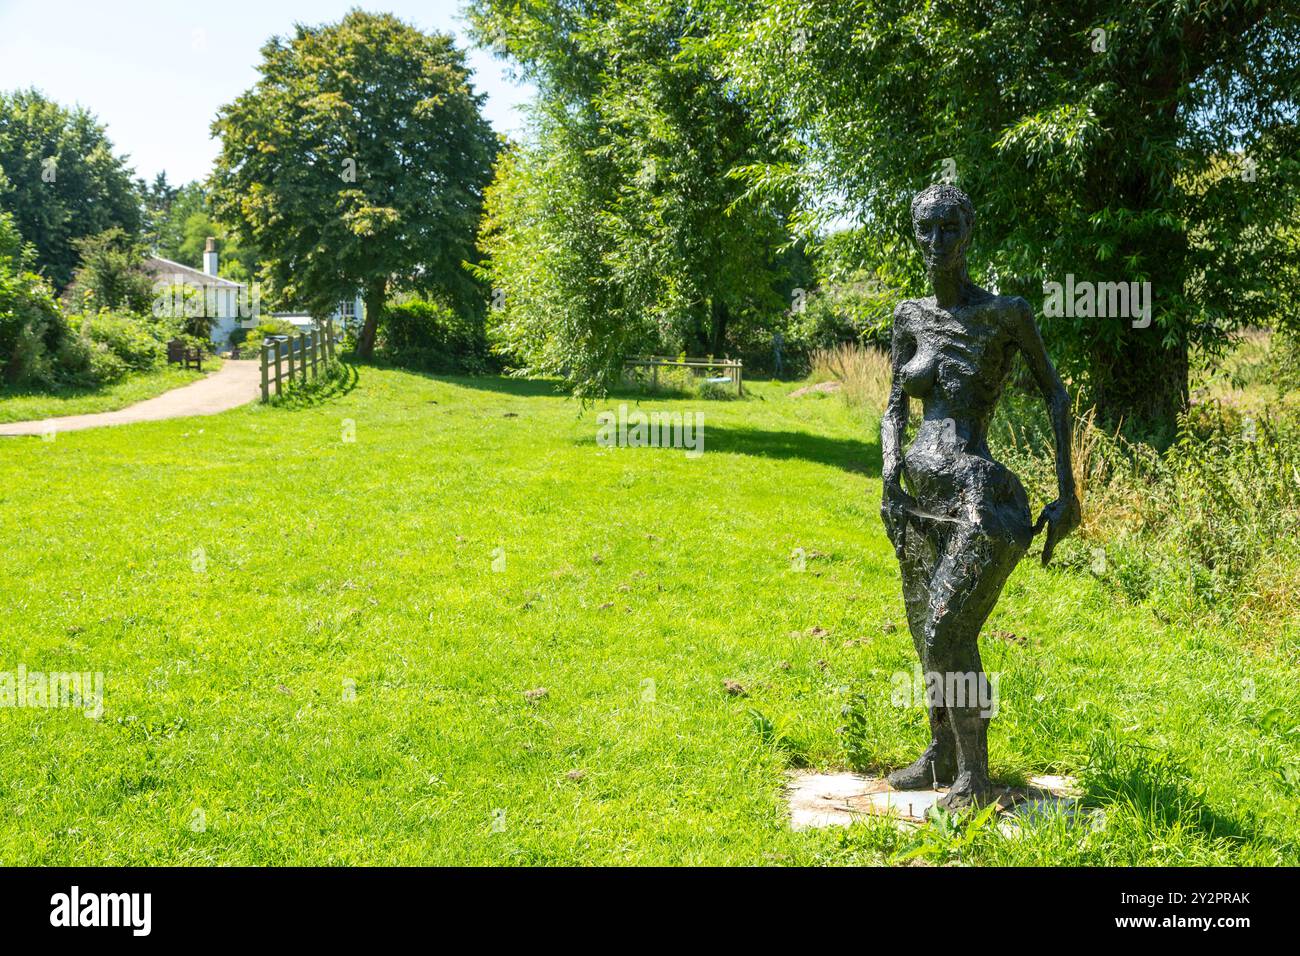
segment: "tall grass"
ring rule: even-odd
[[[1114,584],[1129,600],[1154,602],[1169,613],[1274,614],[1279,620],[1300,615],[1293,593],[1300,581],[1300,474],[1300,423],[1292,416],[1265,411],[1252,416],[1214,400],[1194,407],[1180,420],[1176,441],[1163,452],[1098,427],[1094,410],[1075,407],[1072,446],[1074,472],[1084,508],[1080,532],[1060,551],[1062,562],[1084,568]],[[999,414],[991,438],[995,455],[1020,475],[1033,500],[1047,502],[1056,495],[1054,449],[1045,416],[1028,395],[1015,394]]]
[[[841,395],[846,403],[853,407],[866,407],[883,408],[889,394],[891,366],[888,354],[880,350],[855,343],[844,343],[834,347],[814,350],[811,356],[812,378],[821,381],[834,380],[842,383]]]

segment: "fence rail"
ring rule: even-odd
[[[260,349],[261,359],[261,394],[263,403],[269,401],[273,387],[275,395],[281,396],[284,380],[293,381],[297,378],[303,383],[316,378],[334,359],[339,342],[332,320],[327,320],[323,329],[289,336],[276,336],[265,339]]]
[[[682,367],[692,369],[718,370],[724,378],[736,386],[738,395],[743,395],[743,372],[742,361],[738,359],[688,358],[679,359],[675,357],[653,356],[643,356],[626,359],[624,363],[624,372],[637,368],[650,368],[652,372],[652,389],[657,391],[659,383],[659,367]]]

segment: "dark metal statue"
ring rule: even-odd
[[[1079,525],[1080,509],[1070,458],[1071,417],[1067,393],[1045,349],[1030,306],[1023,298],[994,295],[972,283],[966,267],[966,252],[975,218],[970,198],[952,186],[936,185],[919,192],[911,206],[915,239],[924,257],[934,297],[901,302],[893,318],[892,385],[882,423],[883,491],[882,517],[900,564],[908,622],[927,682],[931,743],[914,764],[890,774],[887,781],[898,790],[950,786],[940,805],[949,808],[985,804],[996,798],[988,773],[988,700],[970,689],[987,687],[978,649],[978,636],[1009,575],[1043,525],[1048,527],[1041,561],[1047,564],[1058,541]],[[987,442],[988,426],[1018,351],[1023,355],[1046,400],[1054,432],[1059,495],[1033,525],[1024,486],[1010,470],[992,458]],[[924,418],[904,455],[902,447],[912,397],[921,401]]]

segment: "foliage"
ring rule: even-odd
[[[0,377],[6,385],[48,385],[59,379],[78,374],[86,367],[82,356],[75,351],[72,334],[46,281],[31,270],[34,264],[35,250],[24,243],[11,215],[0,211]]]
[[[1150,281],[1155,304],[1150,328],[1134,328],[1128,318],[1052,318],[1043,333],[1065,374],[1087,388],[1105,420],[1143,418],[1170,425],[1187,396],[1187,352],[1193,343],[1213,348],[1240,325],[1294,317],[1299,285],[1286,232],[1300,200],[1300,127],[1296,121],[1300,63],[1290,52],[1300,43],[1300,13],[1293,4],[1239,0],[1175,4],[1096,0],[1066,5],[1040,0],[992,5],[977,1],[865,0],[810,5],[802,0],[714,0],[706,4],[727,78],[797,132],[798,161],[756,163],[744,172],[755,191],[798,190],[808,230],[840,216],[856,221],[877,246],[874,262],[894,262],[910,271],[913,294],[923,289],[919,262],[906,254],[910,195],[933,181],[949,178],[970,192],[979,213],[971,264],[988,285],[1038,302],[1044,280]]]
[[[1269,377],[1280,397],[1287,392],[1300,389],[1300,329],[1282,328],[1273,334],[1266,360],[1266,365]]]
[[[398,365],[438,373],[482,373],[490,366],[487,344],[482,323],[467,319],[445,304],[425,299],[413,298],[387,306],[380,322],[378,352],[386,359]]]
[[[196,268],[202,263],[208,237],[216,238],[219,255],[217,272],[221,277],[247,284],[254,282],[259,275],[260,263],[256,248],[242,241],[236,233],[214,219],[207,191],[196,181],[170,191],[170,197],[154,197],[151,202],[156,206],[150,238],[154,254]],[[153,189],[167,188],[156,183]]]
[[[63,297],[69,311],[74,312],[123,309],[141,315],[151,311],[155,297],[154,277],[143,268],[145,251],[142,245],[117,226],[97,235],[78,239],[74,243],[79,259],[79,265]]]
[[[253,347],[257,346],[267,338],[282,335],[293,335],[298,333],[298,328],[286,320],[272,317],[268,318],[264,317],[256,328],[250,329],[240,326],[232,331],[230,338],[233,345],[241,345],[248,343]]]
[[[474,257],[473,239],[497,139],[481,115],[482,96],[473,92],[463,54],[448,34],[425,34],[393,17],[352,10],[339,23],[316,27],[298,25],[290,38],[273,37],[263,48],[258,83],[220,111],[212,129],[223,142],[212,180],[215,215],[264,256],[264,273],[275,295],[306,306],[313,314],[329,314],[340,300],[364,291],[367,316],[358,347],[364,357],[372,352],[376,326],[389,293],[404,289],[437,290],[459,308],[474,309],[481,294],[461,264]]]
[[[164,342],[138,315],[118,313],[105,310],[85,317],[82,331],[91,342],[101,345],[115,356],[127,371],[147,371],[155,368],[165,361],[166,353]]]
[[[1154,601],[1189,620],[1209,612],[1228,620],[1262,606],[1288,614],[1285,576],[1300,574],[1292,559],[1300,545],[1300,423],[1293,413],[1247,412],[1217,401],[1196,405],[1180,419],[1177,439],[1164,451],[1099,430],[1089,415],[1076,416],[1074,458],[1083,498],[1084,518],[1080,536],[1063,549],[1059,563],[1093,574],[1111,584],[1131,602]],[[1013,402],[1010,414],[1000,414],[992,436],[993,453],[1021,476],[1033,497],[1042,498],[1054,485],[1049,434],[1028,408],[1028,399]]]
[[[102,125],[83,107],[63,108],[34,90],[0,93],[0,165],[11,188],[0,191],[0,209],[12,214],[19,230],[36,248],[36,266],[59,290],[70,281],[78,260],[76,241],[118,227],[133,236],[140,227],[139,197],[124,158],[116,155]]]
[[[490,318],[495,346],[530,371],[565,374],[578,395],[592,396],[616,383],[623,359],[637,351],[720,355],[767,339],[789,301],[793,267],[784,220],[788,206],[778,197],[748,199],[733,171],[748,164],[778,161],[786,151],[781,132],[759,121],[750,103],[724,87],[707,44],[708,25],[695,10],[659,0],[562,4],[546,8],[484,0],[470,7],[475,33],[501,54],[513,58],[541,90],[527,141],[499,166],[479,244],[487,259],[481,273],[502,301]]]

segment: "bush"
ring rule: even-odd
[[[1300,330],[1289,329],[1280,329],[1273,333],[1265,362],[1268,375],[1276,387],[1279,397],[1289,391],[1300,388]]]
[[[77,337],[69,327],[48,285],[43,278],[31,271],[31,251],[22,241],[7,214],[0,214],[0,377],[5,384],[48,387],[62,380],[73,379],[85,373],[89,355],[75,346]]]
[[[232,331],[230,339],[232,345],[257,349],[266,338],[281,335],[292,335],[297,334],[297,328],[291,323],[283,319],[272,318],[263,320],[256,328],[251,329],[239,327]]]
[[[468,373],[477,374],[489,371],[491,367],[483,323],[466,319],[442,303],[415,298],[387,306],[379,321],[378,350],[381,356],[397,365],[443,374]]]
[[[1300,421],[1276,414],[1247,414],[1214,401],[1194,406],[1181,417],[1176,441],[1165,452],[1098,430],[1091,414],[1076,415],[1073,456],[1083,505],[1081,533],[1062,543],[1061,564],[1090,570],[1131,601],[1149,600],[1191,616],[1208,610],[1231,617],[1250,604],[1280,612],[1294,601],[1286,595],[1300,538]],[[1014,395],[990,434],[995,456],[1022,477],[1032,500],[1046,504],[1056,493],[1051,439],[1042,413],[1034,413],[1030,396]]]
[[[84,334],[93,344],[100,345],[119,360],[123,369],[133,371],[147,371],[157,367],[165,361],[166,355],[165,345],[148,322],[134,315],[104,311],[85,318],[82,328]],[[166,334],[166,327],[157,329]]]

